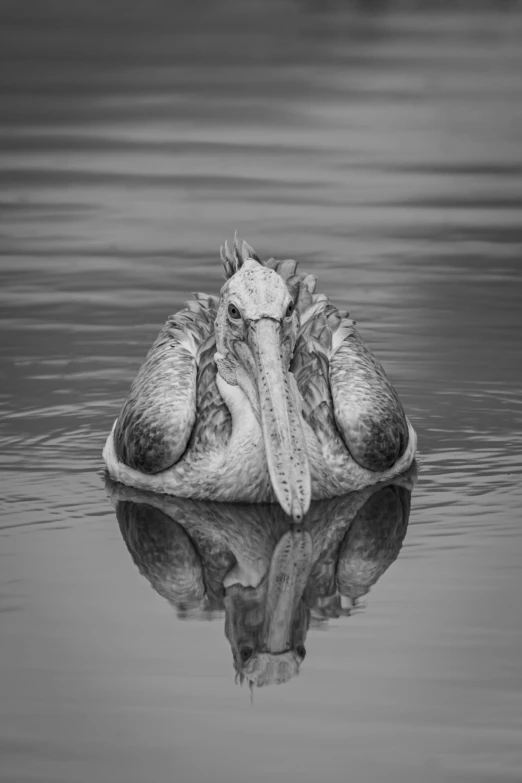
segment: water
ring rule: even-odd
[[[1,4],[0,248],[1,390],[1,692],[2,781],[269,781],[519,781],[522,777],[521,455],[522,197],[522,10],[519,3],[482,3],[420,13],[413,3],[240,3],[205,4],[56,2]],[[236,228],[263,256],[296,257],[338,305],[347,307],[394,382],[419,435],[418,481],[412,492],[403,486],[371,501],[355,527],[353,509],[323,509],[310,533],[332,537],[306,588],[296,626],[307,650],[298,675],[284,684],[255,689],[237,686],[219,582],[231,557],[214,513],[207,527],[177,508],[177,527],[167,513],[129,499],[120,506],[101,474],[101,447],[140,362],[166,316],[180,307],[193,289],[216,293],[222,283],[217,248]],[[277,518],[257,529],[246,515],[245,529],[258,531],[265,572],[282,528]],[[180,595],[170,569],[188,565],[195,592]],[[338,556],[346,568],[339,596],[332,593],[332,564]],[[210,593],[198,595],[199,565],[190,540],[199,548]],[[250,542],[240,535],[235,552]]]

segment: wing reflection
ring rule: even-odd
[[[301,527],[290,526],[283,511],[276,505],[225,504],[197,501],[138,491],[106,479],[107,491],[115,508],[122,535],[134,562],[156,591],[175,606],[180,617],[213,617],[225,615],[225,633],[231,646],[237,680],[258,686],[284,682],[297,674],[306,653],[304,644],[310,623],[349,614],[398,556],[407,529],[414,475],[410,473],[389,483],[330,500],[313,503]]]

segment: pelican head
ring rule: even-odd
[[[269,473],[274,492],[283,510],[299,524],[310,505],[311,483],[307,449],[302,423],[300,396],[294,378],[289,369],[297,334],[298,318],[292,298],[281,276],[252,258],[247,258],[237,272],[230,277],[223,287],[215,326],[218,374],[223,381],[242,390],[261,426]]]

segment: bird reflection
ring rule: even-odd
[[[175,606],[181,618],[215,618],[225,613],[225,633],[231,647],[237,680],[257,687],[287,681],[298,673],[306,654],[305,641],[310,624],[349,614],[398,556],[407,529],[414,476],[411,472],[386,484],[375,486],[337,498],[312,503],[301,527],[290,526],[286,516],[279,506],[203,502],[139,491],[106,479],[107,491],[114,506],[122,535],[135,564],[157,592]]]

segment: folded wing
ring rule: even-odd
[[[213,353],[214,325],[218,301],[215,297],[196,294],[196,300],[189,302],[186,309],[169,318],[149,352],[132,385],[117,422],[114,434],[115,449],[118,459],[129,467],[147,474],[159,473],[174,465],[184,454],[195,426],[199,406],[204,420],[222,406],[208,360]],[[218,418],[226,429],[226,412],[218,411]],[[198,384],[200,369],[204,376],[204,385]]]
[[[287,284],[294,285],[301,321],[300,329],[291,367],[304,403],[304,415],[330,459],[338,457],[347,449],[354,461],[367,470],[379,472],[391,469],[404,453],[408,443],[408,429],[407,420],[398,396],[380,364],[363,341],[347,313],[341,313],[328,300],[326,296],[314,294],[315,280],[312,276],[295,276],[295,282],[290,278]]]

